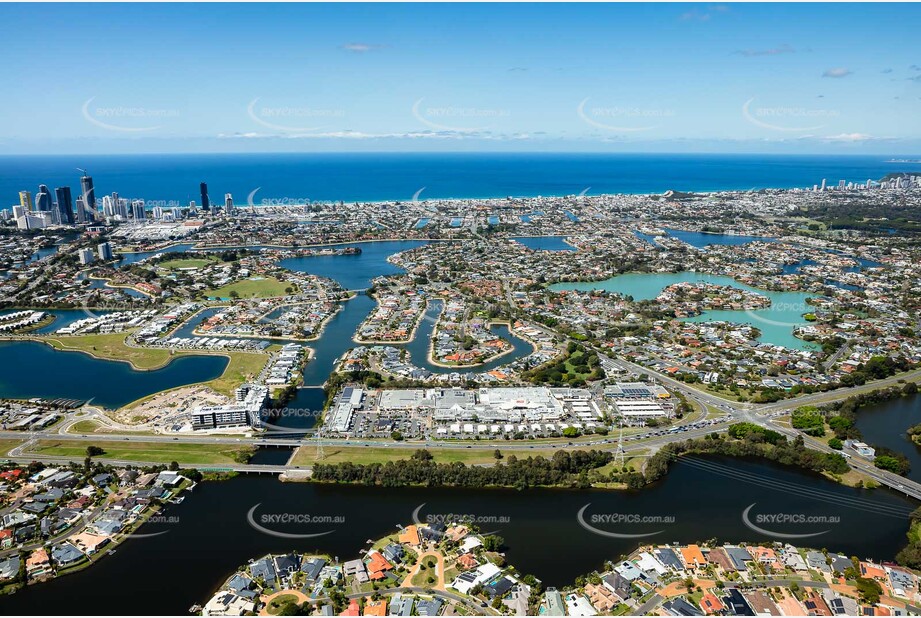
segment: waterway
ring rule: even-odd
[[[556,490],[484,490],[449,488],[389,488],[281,483],[268,476],[242,476],[226,482],[200,484],[181,504],[168,506],[165,515],[176,519],[146,525],[142,532],[166,532],[156,537],[130,539],[91,568],[0,598],[0,610],[4,615],[123,614],[141,606],[145,614],[184,615],[193,603],[203,603],[237,567],[268,552],[319,551],[345,560],[356,557],[368,539],[376,539],[412,521],[413,512],[420,507],[421,522],[453,513],[470,514],[495,521],[483,528],[504,537],[508,563],[543,580],[545,586],[564,586],[582,574],[635,549],[638,540],[609,538],[589,532],[578,523],[577,513],[588,504],[583,519],[591,524],[593,516],[619,514],[674,517],[674,523],[626,527],[593,524],[602,530],[630,533],[662,531],[644,540],[660,543],[700,541],[715,538],[721,541],[769,541],[743,525],[742,512],[754,503],[752,515],[780,513],[840,517],[840,523],[809,528],[820,534],[799,545],[813,545],[864,558],[891,559],[903,544],[912,502],[888,490],[859,490],[841,486],[818,476],[768,463],[745,460],[710,458],[675,464],[667,476],[655,485],[636,492]],[[255,516],[286,513],[344,517],[344,523],[279,526],[276,530],[297,534],[330,532],[324,536],[300,540],[279,538],[256,531],[247,523],[247,513],[255,506]],[[803,532],[806,528],[776,527],[775,532]]]
[[[0,342],[0,367],[5,368],[0,374],[0,398],[29,398],[34,397],[91,400],[96,404],[109,408],[117,408],[143,397],[168,389],[213,379],[221,375],[229,360],[222,356],[184,356],[175,358],[163,368],[151,371],[138,371],[125,362],[98,359],[84,353],[58,351],[43,343],[25,341],[13,342]]]
[[[430,303],[412,341],[407,344],[393,346],[404,347],[408,350],[412,363],[416,366],[438,374],[442,374],[474,372],[485,372],[510,363],[533,352],[535,348],[530,343],[512,334],[506,324],[496,324],[491,326],[491,330],[500,337],[513,344],[512,351],[484,364],[466,368],[452,367],[444,367],[433,364],[429,361],[429,351],[435,326],[443,307],[443,301],[435,300]]]
[[[906,434],[908,428],[921,423],[921,395],[908,396],[870,405],[862,408],[857,412],[856,427],[861,433],[863,441],[875,446],[884,446],[903,454],[908,458],[912,469],[905,476],[921,483],[921,446],[916,445]]]
[[[763,242],[775,242],[777,238],[739,235],[719,234],[665,228],[669,235],[697,248],[704,248],[709,245],[717,245],[736,246],[758,241]]]
[[[803,314],[810,312],[811,308],[806,302],[809,294],[797,292],[780,292],[764,290],[745,285],[727,276],[690,272],[674,273],[626,273],[602,281],[588,282],[572,282],[553,284],[551,290],[603,290],[629,296],[638,301],[655,299],[664,288],[676,283],[689,282],[703,282],[732,287],[757,293],[767,297],[773,302],[769,308],[748,311],[710,310],[685,320],[691,322],[723,321],[740,324],[749,324],[758,328],[761,332],[760,341],[799,350],[816,350],[816,345],[793,336],[794,327],[806,324]]]

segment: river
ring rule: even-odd
[[[202,603],[239,565],[269,552],[318,550],[346,560],[355,557],[369,539],[376,539],[411,521],[418,507],[420,522],[438,520],[447,513],[468,514],[483,518],[483,531],[493,531],[505,539],[508,561],[525,573],[533,573],[547,585],[559,586],[633,550],[640,540],[602,537],[583,528],[577,521],[577,513],[587,504],[584,522],[615,513],[674,518],[674,523],[627,527],[594,525],[607,531],[662,532],[644,540],[659,543],[701,541],[714,538],[727,541],[762,540],[742,523],[742,512],[755,503],[755,512],[840,516],[840,523],[820,526],[810,544],[864,558],[891,559],[904,542],[911,502],[887,490],[852,490],[811,474],[765,462],[709,458],[679,463],[656,485],[634,492],[615,491],[389,488],[281,483],[270,477],[242,476],[229,481],[200,484],[181,505],[170,505],[165,514],[177,520],[148,524],[143,532],[167,532],[154,538],[130,539],[90,569],[31,587],[0,600],[0,609],[5,615],[28,614],[57,615],[75,613],[121,615],[133,613],[183,615],[193,603]],[[343,523],[280,526],[272,528],[289,533],[331,533],[306,540],[281,539],[255,530],[247,521],[247,512],[255,506],[255,521],[264,522],[263,515],[289,513],[344,517]]]

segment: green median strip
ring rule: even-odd
[[[29,448],[28,453],[35,456],[70,457],[80,461],[87,456],[87,448],[91,446],[101,448],[103,452],[96,457],[119,460],[170,464],[173,460],[186,465],[208,464],[227,464],[240,463],[247,460],[252,451],[251,447],[243,445],[237,446],[232,445],[153,442],[100,440],[41,440]]]

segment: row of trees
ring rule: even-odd
[[[503,462],[490,467],[468,466],[460,462],[446,463],[435,463],[430,452],[419,449],[409,459],[364,465],[347,462],[336,464],[316,464],[313,468],[312,479],[323,482],[354,483],[392,487],[417,485],[436,486],[482,487],[497,486],[522,488],[548,486],[585,487],[592,485],[587,473],[608,464],[614,456],[609,451],[558,451],[549,459],[540,456],[520,459],[510,454]]]

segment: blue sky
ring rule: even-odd
[[[0,75],[6,95],[0,101],[0,153],[240,152],[253,151],[525,151],[870,153],[913,154],[921,153],[921,5],[909,4],[506,4],[119,5],[0,4],[4,55]]]

